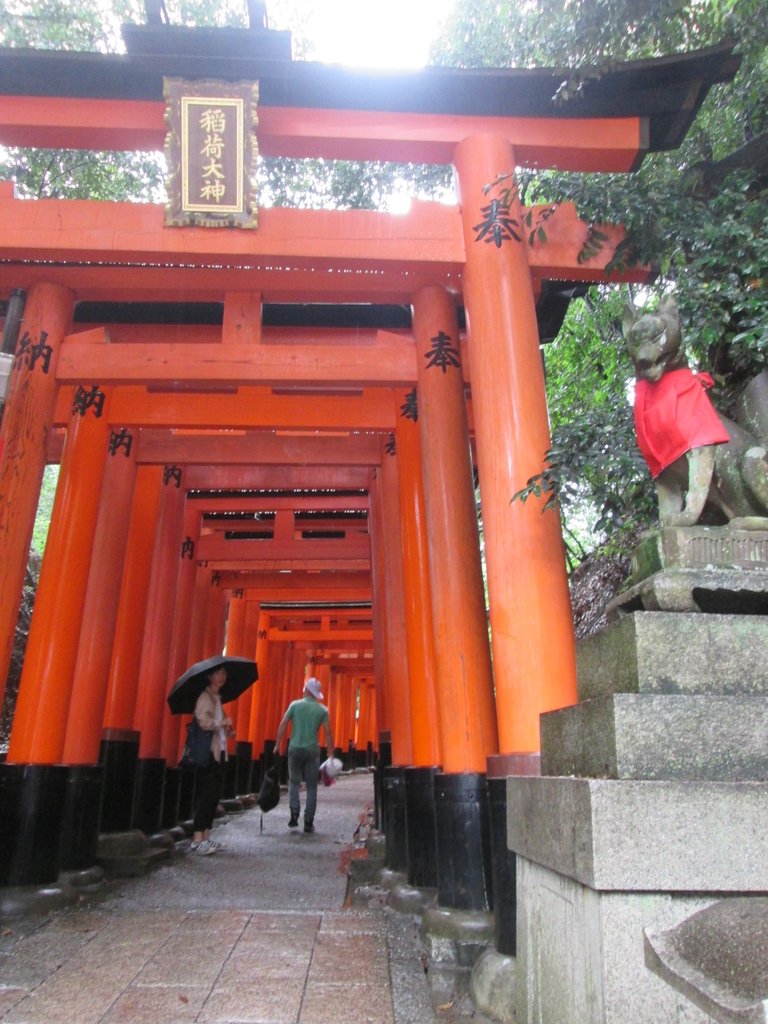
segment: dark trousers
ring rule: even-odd
[[[313,749],[289,746],[288,755],[289,779],[289,809],[292,817],[298,818],[300,811],[300,784],[303,779],[306,786],[305,822],[312,824],[316,810],[319,761],[319,752],[317,748]]]
[[[198,770],[196,796],[193,821],[193,828],[195,832],[203,832],[211,828],[221,793],[223,774],[223,765],[215,760],[212,753],[206,768]]]

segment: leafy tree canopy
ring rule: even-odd
[[[734,38],[743,61],[735,82],[712,89],[682,147],[677,152],[651,155],[633,175],[520,174],[521,193],[527,202],[575,201],[581,215],[591,223],[624,223],[628,236],[613,265],[648,263],[658,270],[654,294],[675,290],[686,322],[686,337],[692,362],[716,374],[716,400],[727,411],[746,379],[765,366],[768,353],[768,231],[768,28],[762,0],[526,0],[522,4],[492,0],[458,0],[432,55],[435,62],[461,66],[562,66],[564,78],[552,104],[575,103],[614,62],[688,51]],[[629,290],[620,286],[592,288],[586,300],[573,302],[561,333],[545,354],[553,439],[547,470],[516,497],[544,491],[560,500],[568,532],[592,506],[591,523],[605,535],[654,517],[649,478],[636,447],[627,397],[632,372],[620,338],[620,311]],[[639,297],[653,304],[653,294]]]
[[[384,208],[401,193],[421,199],[451,192],[451,168],[423,165],[269,158],[258,161],[262,204],[310,208]],[[14,180],[18,192],[22,197],[71,198],[98,197],[104,200],[165,201],[165,165],[161,154],[139,154],[19,150],[0,150],[0,175]],[[96,0],[73,16],[72,0],[8,0],[6,9],[0,13],[0,46],[115,52],[124,50],[120,29],[124,23],[142,24],[146,19],[143,0]],[[164,0],[171,24],[190,26],[247,27],[248,20],[246,0]],[[273,0],[269,5],[270,28],[291,29],[294,59],[312,59],[311,33],[313,23],[322,17],[322,9],[297,0]]]
[[[651,263],[658,269],[656,293],[675,290],[686,322],[686,337],[693,362],[715,373],[719,400],[726,409],[744,380],[765,364],[768,347],[765,275],[768,262],[768,220],[766,145],[768,130],[768,23],[760,0],[456,0],[433,52],[433,62],[458,66],[562,66],[564,79],[552,104],[575,103],[614,62],[686,51],[734,38],[743,60],[735,82],[712,90],[680,151],[649,156],[634,175],[521,174],[521,196],[530,203],[572,199],[590,223],[621,222],[628,230],[619,261]],[[649,478],[634,444],[628,393],[632,373],[617,328],[627,288],[602,286],[572,304],[561,334],[545,351],[553,443],[547,472],[529,487],[558,495],[575,551],[592,542],[589,531],[611,533],[652,515]],[[431,196],[450,189],[449,168],[274,159],[261,164],[261,187],[264,204],[341,208],[384,207],[396,193]],[[0,174],[13,177],[20,195],[163,201],[164,165],[158,154],[105,154],[0,150]],[[96,0],[73,13],[71,0],[7,0],[0,16],[0,45],[121,51],[120,24],[145,21],[143,0]],[[246,25],[246,0],[165,0],[171,23],[193,25]],[[270,26],[292,29],[295,57],[312,60],[311,21],[323,13],[302,0],[269,0]]]

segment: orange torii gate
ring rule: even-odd
[[[569,207],[524,209],[506,177],[518,166],[625,172],[637,167],[646,152],[677,146],[711,85],[732,77],[738,64],[729,47],[617,67],[593,84],[577,107],[551,105],[562,74],[553,69],[475,72],[444,69],[374,75],[265,56],[266,30],[248,34],[248,48],[199,53],[192,31],[131,27],[126,55],[0,51],[0,143],[114,149],[161,149],[165,137],[163,76],[260,83],[259,146],[263,155],[451,163],[457,177],[460,206],[416,202],[404,217],[371,211],[261,210],[255,231],[166,226],[160,205],[15,199],[10,183],[0,184],[0,289],[28,292],[3,419],[0,476],[0,676],[7,666],[43,466],[61,457],[61,478],[6,765],[3,812],[16,839],[0,855],[0,884],[50,884],[61,867],[81,867],[92,854],[97,815],[75,835],[83,794],[99,790],[93,743],[99,729],[138,745],[137,808],[150,822],[178,748],[178,723],[161,714],[168,682],[201,642],[222,643],[227,600],[202,597],[213,571],[241,576],[285,568],[365,575],[371,586],[378,728],[391,736],[393,763],[432,769],[438,763],[448,798],[481,784],[488,757],[536,752],[539,713],[573,702],[575,691],[572,627],[557,514],[509,499],[540,468],[549,439],[539,342],[575,287],[598,279],[622,232],[606,226],[604,253],[583,258],[588,229]],[[194,495],[218,490],[245,509],[260,492],[300,493],[289,512],[301,516],[301,495],[326,491],[340,514],[348,491],[364,492],[369,505],[366,537],[271,540],[273,559],[250,559],[252,543],[203,534]],[[493,681],[475,513],[471,440],[480,483],[494,671]],[[61,861],[38,841],[44,823],[66,835]],[[97,680],[83,670],[97,645],[104,670]],[[96,641],[94,624],[109,604],[112,627]],[[327,308],[346,309],[346,321],[327,324]],[[391,322],[391,309],[410,307],[408,323]],[[253,700],[246,735],[253,737],[259,701]],[[179,566],[187,536],[199,551]],[[455,896],[451,878],[438,894],[450,906]],[[119,596],[108,602],[109,583],[123,579]],[[483,887],[462,897],[484,906]],[[270,631],[258,626],[257,657]],[[68,602],[57,600],[62,579],[68,583]],[[241,614],[230,598],[230,628]]]

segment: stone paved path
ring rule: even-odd
[[[49,917],[0,924],[0,1024],[313,1024],[431,1024],[435,1020],[417,947],[415,922],[385,909],[345,910],[346,863],[353,832],[373,798],[372,775],[352,773],[321,792],[314,835],[288,830],[286,800],[266,816],[253,809],[216,828],[215,836],[226,843],[226,850],[204,859],[182,854],[143,878],[108,883],[100,893]]]

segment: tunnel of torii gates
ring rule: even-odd
[[[251,790],[286,702],[300,696],[306,671],[319,677],[329,698],[335,742],[344,753],[387,749],[387,764],[430,768],[477,786],[498,760],[504,773],[527,769],[539,747],[539,714],[576,700],[574,638],[558,513],[509,500],[542,467],[549,436],[540,342],[555,335],[569,298],[604,274],[622,230],[605,225],[603,249],[583,257],[588,228],[568,205],[523,210],[509,177],[518,167],[631,173],[648,153],[678,146],[712,84],[732,79],[739,62],[727,45],[691,54],[618,66],[589,85],[579,103],[552,104],[563,73],[553,69],[372,72],[291,61],[285,32],[131,27],[125,55],[0,50],[0,145],[141,152],[163,150],[166,133],[163,76],[259,84],[257,149],[266,156],[451,164],[459,205],[417,202],[405,213],[263,208],[254,227],[165,226],[163,205],[98,201],[17,199],[11,182],[0,182],[0,296],[15,353],[3,412],[0,481],[0,678],[6,678],[44,466],[60,461],[60,473],[5,763],[0,766],[0,885],[40,885],[95,864],[97,833],[134,828],[153,834],[188,811],[188,785],[176,767],[186,719],[169,714],[166,698],[171,682],[192,662],[220,651],[256,658],[260,680],[228,709],[236,723],[231,794]],[[487,572],[486,606],[474,493],[475,472],[479,481]],[[611,279],[649,280],[643,268]]]

